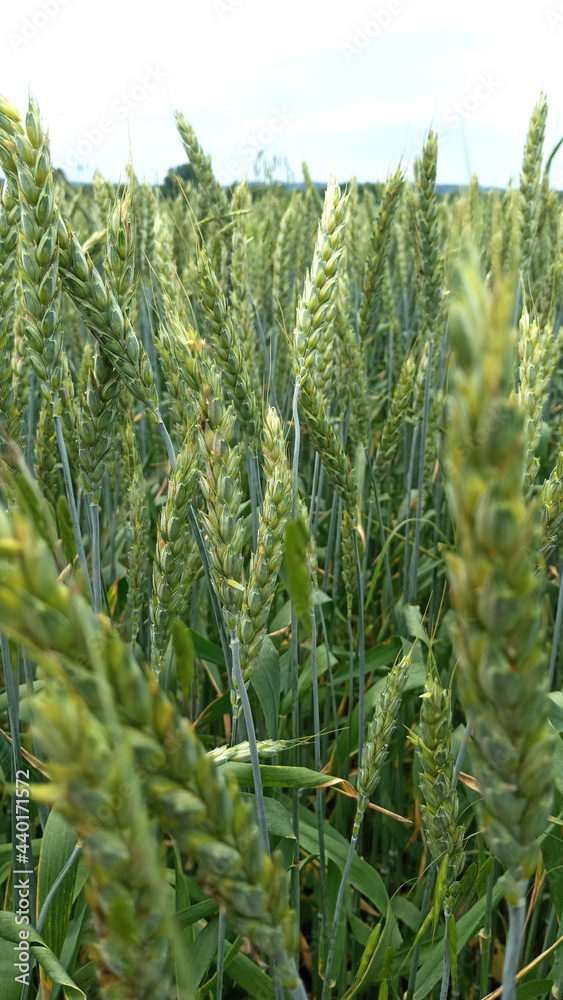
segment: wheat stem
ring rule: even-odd
[[[519,899],[514,903],[509,901],[508,905],[509,919],[509,930],[506,943],[503,969],[502,992],[503,1000],[516,1000],[516,977],[518,970],[520,954],[526,925],[526,914],[525,899],[527,884],[527,880],[519,879],[518,884]]]
[[[316,799],[317,826],[319,843],[319,905],[318,918],[320,925],[320,932],[321,952],[324,945],[324,938],[328,924],[328,906],[326,892],[326,865],[324,835],[324,801],[321,788],[316,788]],[[315,609],[313,604],[310,611],[311,635],[311,654],[313,689],[313,710],[315,770],[321,772],[320,720],[317,663],[317,627]]]
[[[385,531],[378,491],[376,477],[367,446],[365,452],[367,464],[370,475],[380,535],[380,540],[385,569],[388,594],[393,622],[395,627],[396,623],[395,605],[390,561],[389,554],[389,548],[386,542],[385,535]],[[369,532],[365,537],[369,539]]]
[[[294,598],[292,594],[291,599],[291,634],[290,657],[290,685],[292,701],[292,711],[291,732],[292,740],[297,740],[299,736],[299,689],[298,685],[299,655],[298,617]],[[292,409],[294,428],[294,440],[292,474],[292,519],[296,520],[298,507],[298,487],[300,444],[300,428],[298,403],[302,377],[304,370],[303,364],[296,376],[293,397]],[[299,864],[299,796],[298,789],[294,788],[292,793],[293,803],[293,823],[295,839],[294,852],[294,863],[291,874],[291,896],[293,908],[299,913],[300,909]],[[298,764],[298,750],[296,745],[294,763]]]
[[[410,562],[410,568],[409,585],[406,599],[407,603],[416,603],[417,595],[419,550],[421,537],[423,502],[423,494],[425,463],[425,452],[427,439],[430,397],[430,388],[434,343],[432,338],[429,344],[427,365],[426,366],[422,426],[420,440],[419,465],[419,471],[417,489],[417,502],[414,545]]]
[[[217,978],[216,985],[216,1000],[222,1000],[225,952],[226,930],[226,920],[225,913],[220,910],[219,913],[217,936],[218,943],[216,960],[217,970],[216,974]]]
[[[71,514],[75,540],[80,567],[92,595],[92,585],[90,580],[78,517],[75,500],[70,469],[66,447],[63,434],[61,416],[56,411],[58,400],[56,394],[51,393],[51,405],[57,442],[63,468],[65,490]]]
[[[360,670],[359,681],[359,700],[358,713],[359,737],[358,768],[361,769],[365,729],[365,635],[364,612],[364,596],[363,579],[359,554],[357,528],[354,524],[353,533],[353,542],[358,591],[358,617],[356,646],[358,653]]]
[[[451,917],[451,911],[447,905],[444,911],[445,924],[443,946],[443,966],[440,991],[440,1000],[448,1000],[448,996],[451,970],[448,934],[449,921]]]
[[[102,609],[102,587],[100,557],[100,534],[99,507],[90,494],[89,498],[92,529],[91,554],[92,562],[93,598],[93,609],[95,613],[101,613]]]
[[[268,833],[258,751],[254,723],[249,698],[243,678],[240,661],[240,646],[237,629],[230,629],[230,639],[233,673],[242,704],[246,727],[251,761],[258,819],[264,851],[270,856],[269,837]]]
[[[407,654],[389,672],[384,689],[376,703],[367,741],[364,746],[358,771],[357,789],[358,795],[352,835],[336,902],[324,974],[322,1000],[330,1000],[331,990],[330,979],[340,916],[345,891],[364,815],[370,800],[380,779],[382,767],[387,757],[389,741],[395,729],[403,691],[411,661],[411,655]]]
[[[563,622],[563,560],[560,560],[558,568],[558,575],[559,581],[557,607],[556,614],[550,659],[548,679],[548,689],[551,691],[553,687],[561,633],[561,629]]]
[[[485,925],[483,929],[483,940],[481,960],[480,979],[480,984],[481,994],[484,998],[489,992],[489,986],[490,972],[489,968],[491,949],[491,938],[493,907],[493,891],[495,880],[495,864],[494,861],[487,879],[486,894]]]
[[[340,884],[336,902],[326,960],[322,993],[322,1000],[330,1000],[332,992],[331,987],[331,975],[334,956],[334,952],[344,896],[352,863],[354,858],[359,831],[359,827],[353,834],[350,841],[347,857]]]

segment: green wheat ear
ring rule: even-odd
[[[262,444],[263,464],[266,481],[265,497],[259,516],[259,525],[256,549],[251,556],[248,578],[246,582],[240,625],[241,651],[241,663],[245,681],[250,678],[266,635],[266,630],[284,552],[284,535],[291,509],[291,476],[283,427],[274,408],[270,408],[265,418]]]
[[[10,437],[18,439],[20,435],[22,417],[17,405],[15,380],[12,363],[12,356],[14,352],[14,327],[19,307],[20,298],[17,261],[19,245],[19,228],[20,208],[17,184],[13,177],[7,177],[3,183],[0,195],[0,420],[5,424]]]
[[[547,696],[540,584],[534,570],[541,540],[535,504],[526,504],[523,495],[527,456],[523,413],[513,395],[516,366],[515,338],[510,326],[514,303],[506,285],[493,295],[487,292],[474,264],[459,271],[459,291],[450,310],[450,330],[453,353],[446,446],[447,493],[457,536],[457,554],[447,558],[456,623],[452,636],[459,661],[459,689],[472,734],[475,768],[481,794],[479,809],[482,828],[491,850],[516,880],[529,877],[537,863],[537,839],[546,828],[551,799],[553,745],[547,728]]]
[[[443,688],[438,678],[432,653],[429,653],[428,674],[424,692],[421,696],[420,733],[415,739],[421,764],[420,787],[422,800],[420,808],[426,839],[433,859],[440,865],[445,855],[448,859],[445,887],[447,905],[452,909],[458,884],[456,880],[463,868],[465,860],[464,841],[464,826],[458,823],[459,803],[454,781],[454,761],[451,744],[452,729],[451,720],[451,692]]]
[[[192,725],[179,715],[154,678],[147,678],[109,620],[93,612],[81,595],[62,584],[48,548],[19,512],[11,516],[0,510],[0,627],[3,633],[25,645],[48,679],[34,721],[38,738],[52,762],[53,785],[41,786],[44,801],[55,799],[85,843],[85,856],[92,857],[91,869],[101,886],[95,889],[100,919],[108,917],[108,926],[99,923],[101,937],[107,946],[104,958],[119,975],[119,963],[126,964],[120,927],[109,923],[114,914],[106,905],[114,893],[142,908],[141,915],[146,916],[145,899],[157,899],[155,882],[162,892],[162,880],[154,875],[156,847],[143,853],[143,840],[148,843],[147,819],[156,820],[174,838],[182,855],[196,867],[196,878],[207,895],[217,900],[236,932],[251,939],[275,963],[286,986],[296,988],[296,976],[286,951],[294,946],[294,916],[287,906],[284,872],[276,855],[270,858],[260,847],[260,832],[233,776],[209,759]],[[160,908],[157,904],[152,937],[150,913],[140,929],[139,951],[152,961],[155,955],[165,958]],[[122,802],[113,799],[113,780],[134,790],[135,816],[123,807],[121,828],[115,815]],[[109,846],[106,877],[95,849]],[[133,1000],[133,993],[124,990],[116,996]]]

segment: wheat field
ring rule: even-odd
[[[119,186],[96,173],[92,185],[72,186],[51,159],[48,131],[34,97],[24,111],[0,96],[0,638],[2,665],[0,768],[0,995],[3,1000],[283,1000],[287,998],[410,1000],[563,998],[563,676],[560,662],[563,554],[563,206],[548,177],[553,155],[544,146],[548,99],[542,92],[523,135],[522,173],[504,189],[437,191],[438,140],[430,130],[408,182],[400,163],[384,183],[358,184],[354,177],[317,186],[303,164],[303,185],[219,183],[189,121],[178,111],[175,120],[191,170],[160,188],[139,179],[130,163]]]

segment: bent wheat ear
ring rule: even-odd
[[[175,115],[178,130],[187,155],[196,175],[203,192],[206,212],[213,212],[219,216],[226,216],[228,212],[228,205],[226,195],[215,177],[211,164],[211,158],[204,153],[199,143],[192,127],[183,114],[177,111]]]
[[[129,321],[124,315],[113,292],[107,288],[87,253],[83,251],[76,237],[59,217],[58,234],[62,275],[65,289],[76,304],[84,322],[92,332],[115,369],[133,396],[146,405],[148,413],[158,420],[158,402],[150,361]]]
[[[103,719],[117,730],[116,744],[133,746],[136,767],[141,774],[143,795],[150,812],[175,839],[182,853],[197,866],[195,876],[203,889],[223,907],[236,932],[247,936],[275,962],[285,983],[294,988],[298,981],[285,950],[294,948],[294,919],[286,903],[285,877],[277,858],[269,858],[260,845],[260,832],[234,778],[208,758],[191,724],[178,716],[173,705],[161,691],[155,678],[150,683],[108,619],[95,615],[83,599],[58,580],[56,568],[45,543],[39,540],[23,517],[0,512],[0,629],[26,646],[48,676],[64,677],[67,690],[73,690],[95,719]],[[81,729],[73,724],[67,730],[51,725],[48,748],[72,770],[75,754],[67,739],[78,740]],[[80,780],[71,787],[80,801],[82,785]],[[136,877],[124,855],[123,861],[132,878]],[[31,600],[34,614],[28,614]]]
[[[135,767],[133,750],[122,727],[112,718],[112,706],[106,702],[102,721],[89,711],[83,699],[79,698],[60,667],[51,666],[50,683],[35,702],[33,732],[48,754],[52,784],[36,786],[35,793],[42,802],[46,795],[55,800],[57,810],[73,827],[82,845],[81,854],[89,876],[84,892],[91,909],[96,941],[88,948],[97,971],[103,997],[109,1000],[118,996],[124,1000],[168,1000],[172,986],[171,945],[174,939],[172,896],[167,890],[163,863],[143,796],[141,779]]]
[[[368,261],[358,323],[360,341],[364,342],[370,333],[373,325],[378,303],[378,298],[384,278],[392,221],[398,202],[403,182],[403,178],[399,168],[387,181],[372,234],[369,252],[370,256]]]
[[[389,408],[389,412],[384,424],[375,458],[375,471],[379,482],[390,467],[396,453],[403,425],[408,413],[409,405],[413,389],[413,384],[416,368],[415,354],[411,351],[404,360],[402,365],[398,383],[395,387]]]
[[[312,442],[322,461],[328,478],[333,488],[342,499],[347,509],[352,512],[356,512],[357,502],[357,490],[354,473],[344,449],[329,420],[310,373],[306,372],[301,381],[300,404]]]

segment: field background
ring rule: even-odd
[[[299,187],[276,180],[277,162],[258,158],[259,183],[221,184],[189,121],[179,112],[175,120],[189,166],[170,172],[161,188],[139,179],[130,165],[118,186],[96,171],[92,185],[77,186],[52,167],[50,145],[33,97],[25,114],[0,98],[0,159],[4,172],[0,212],[0,404],[3,426],[0,537],[0,619],[3,664],[0,845],[0,974],[4,998],[232,997],[338,997],[487,997],[504,982],[504,998],[558,997],[563,991],[560,943],[562,750],[560,536],[563,506],[561,328],[562,219],[560,194],[549,181],[558,148],[545,146],[547,100],[542,92],[531,117],[518,181],[504,188],[437,190],[438,139],[429,129],[413,164],[413,184],[394,166],[385,183],[314,184],[306,163]],[[13,956],[28,898],[32,924],[30,989],[16,981]],[[19,815],[16,777],[25,771],[32,786],[28,827]],[[28,897],[14,874],[33,857]]]

